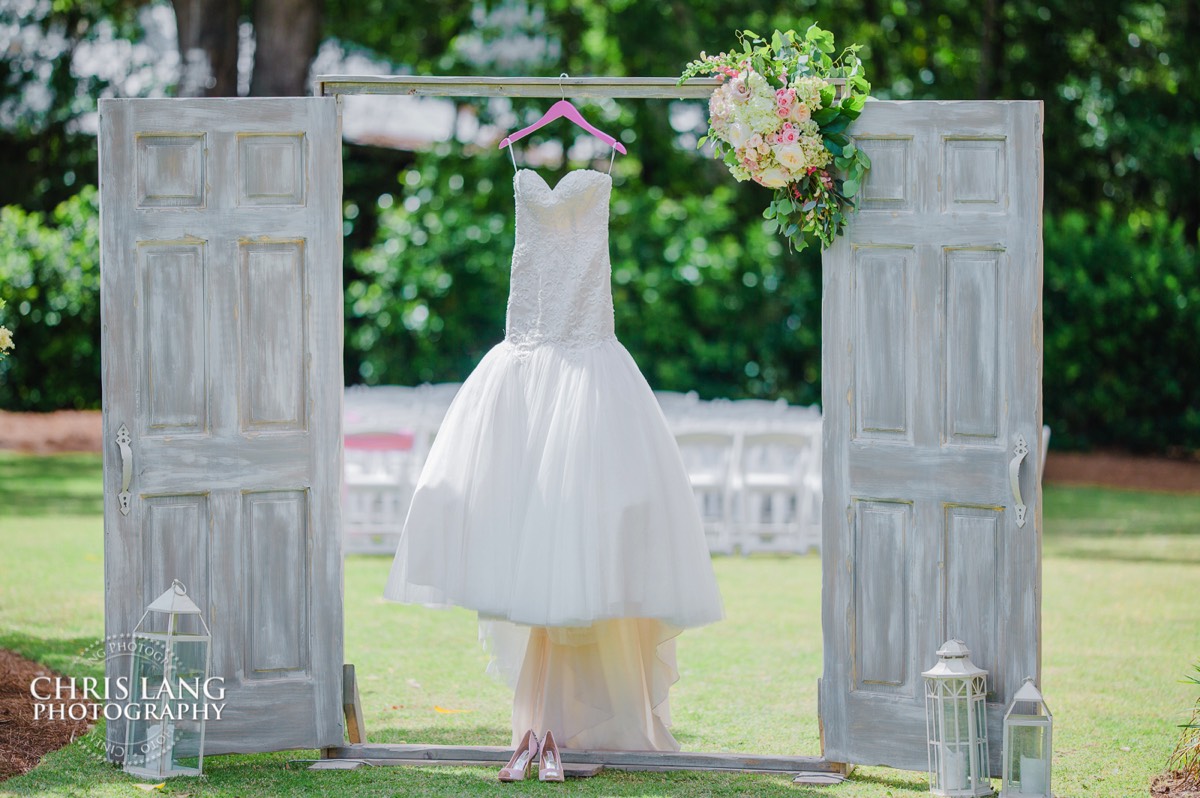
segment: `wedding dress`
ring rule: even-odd
[[[699,514],[678,448],[648,383],[615,335],[608,242],[610,175],[589,169],[568,172],[553,189],[534,171],[522,169],[515,174],[516,234],[504,340],[489,351],[462,385],[445,416],[417,484],[384,594],[389,600],[438,606],[457,605],[479,612],[481,636],[492,653],[492,669],[514,686],[513,745],[528,728],[551,729],[564,748],[679,750],[669,731],[668,690],[677,679],[673,641],[682,629],[719,621],[723,613]]]

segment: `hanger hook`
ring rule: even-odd
[[[559,79],[560,93],[564,102],[565,100],[565,89],[563,85],[563,80],[569,77],[568,73],[564,72],[560,74]]]

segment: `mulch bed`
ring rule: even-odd
[[[6,650],[0,650],[0,781],[33,769],[45,754],[63,747],[88,730],[90,723],[86,720],[51,720],[34,718],[35,700],[29,691],[33,680],[40,676],[57,676],[52,671]],[[60,705],[79,702],[73,700],[44,703]]]
[[[27,453],[46,454],[65,452],[100,452],[102,447],[101,416],[100,411],[59,411],[51,413],[11,413],[0,410],[0,450],[8,449]]]
[[[1151,783],[1150,795],[1166,798],[1200,798],[1200,781],[1186,777],[1181,771],[1173,771],[1156,776]]]

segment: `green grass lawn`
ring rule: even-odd
[[[1146,796],[1149,777],[1161,770],[1197,690],[1180,682],[1200,653],[1200,497],[1052,487],[1045,491],[1043,687],[1056,719],[1054,788],[1057,796]],[[818,754],[815,684],[821,670],[820,559],[808,558],[719,558],[715,562],[728,616],[723,623],[687,632],[679,640],[680,681],[672,692],[673,731],[686,750],[794,754]],[[94,675],[95,665],[77,655],[102,635],[103,550],[98,456],[32,457],[0,453],[0,647],[12,649],[69,675]],[[357,666],[369,737],[373,741],[507,745],[510,695],[504,686],[486,676],[473,613],[397,606],[379,598],[391,560],[356,556],[346,561],[346,659]],[[204,779],[179,779],[166,784],[166,794],[230,796],[327,795],[470,795],[551,793],[564,787],[535,783],[500,786],[492,768],[380,768],[312,774],[287,762],[316,755],[304,752],[209,758]],[[800,788],[783,776],[608,773],[565,787],[575,795],[804,796],[840,795],[867,798],[928,794],[925,774],[864,767],[838,788]],[[32,773],[0,784],[1,795],[144,795],[125,774],[96,760],[87,745],[77,743],[48,756]]]

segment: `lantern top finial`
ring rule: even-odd
[[[1043,696],[1037,688],[1032,677],[1026,677],[1023,684],[1013,696],[1013,701],[1044,702]]]
[[[202,612],[197,605],[187,596],[185,585],[176,578],[171,586],[150,604],[147,609],[158,612],[177,614],[193,614],[198,615]]]
[[[952,639],[946,641],[937,652],[938,656],[944,659],[965,659],[970,657],[970,651],[963,641],[956,639]]]
[[[952,639],[945,642],[937,652],[939,660],[931,669],[922,673],[925,678],[942,679],[970,678],[977,676],[986,675],[986,671],[975,665],[969,658],[970,651],[962,640]]]

